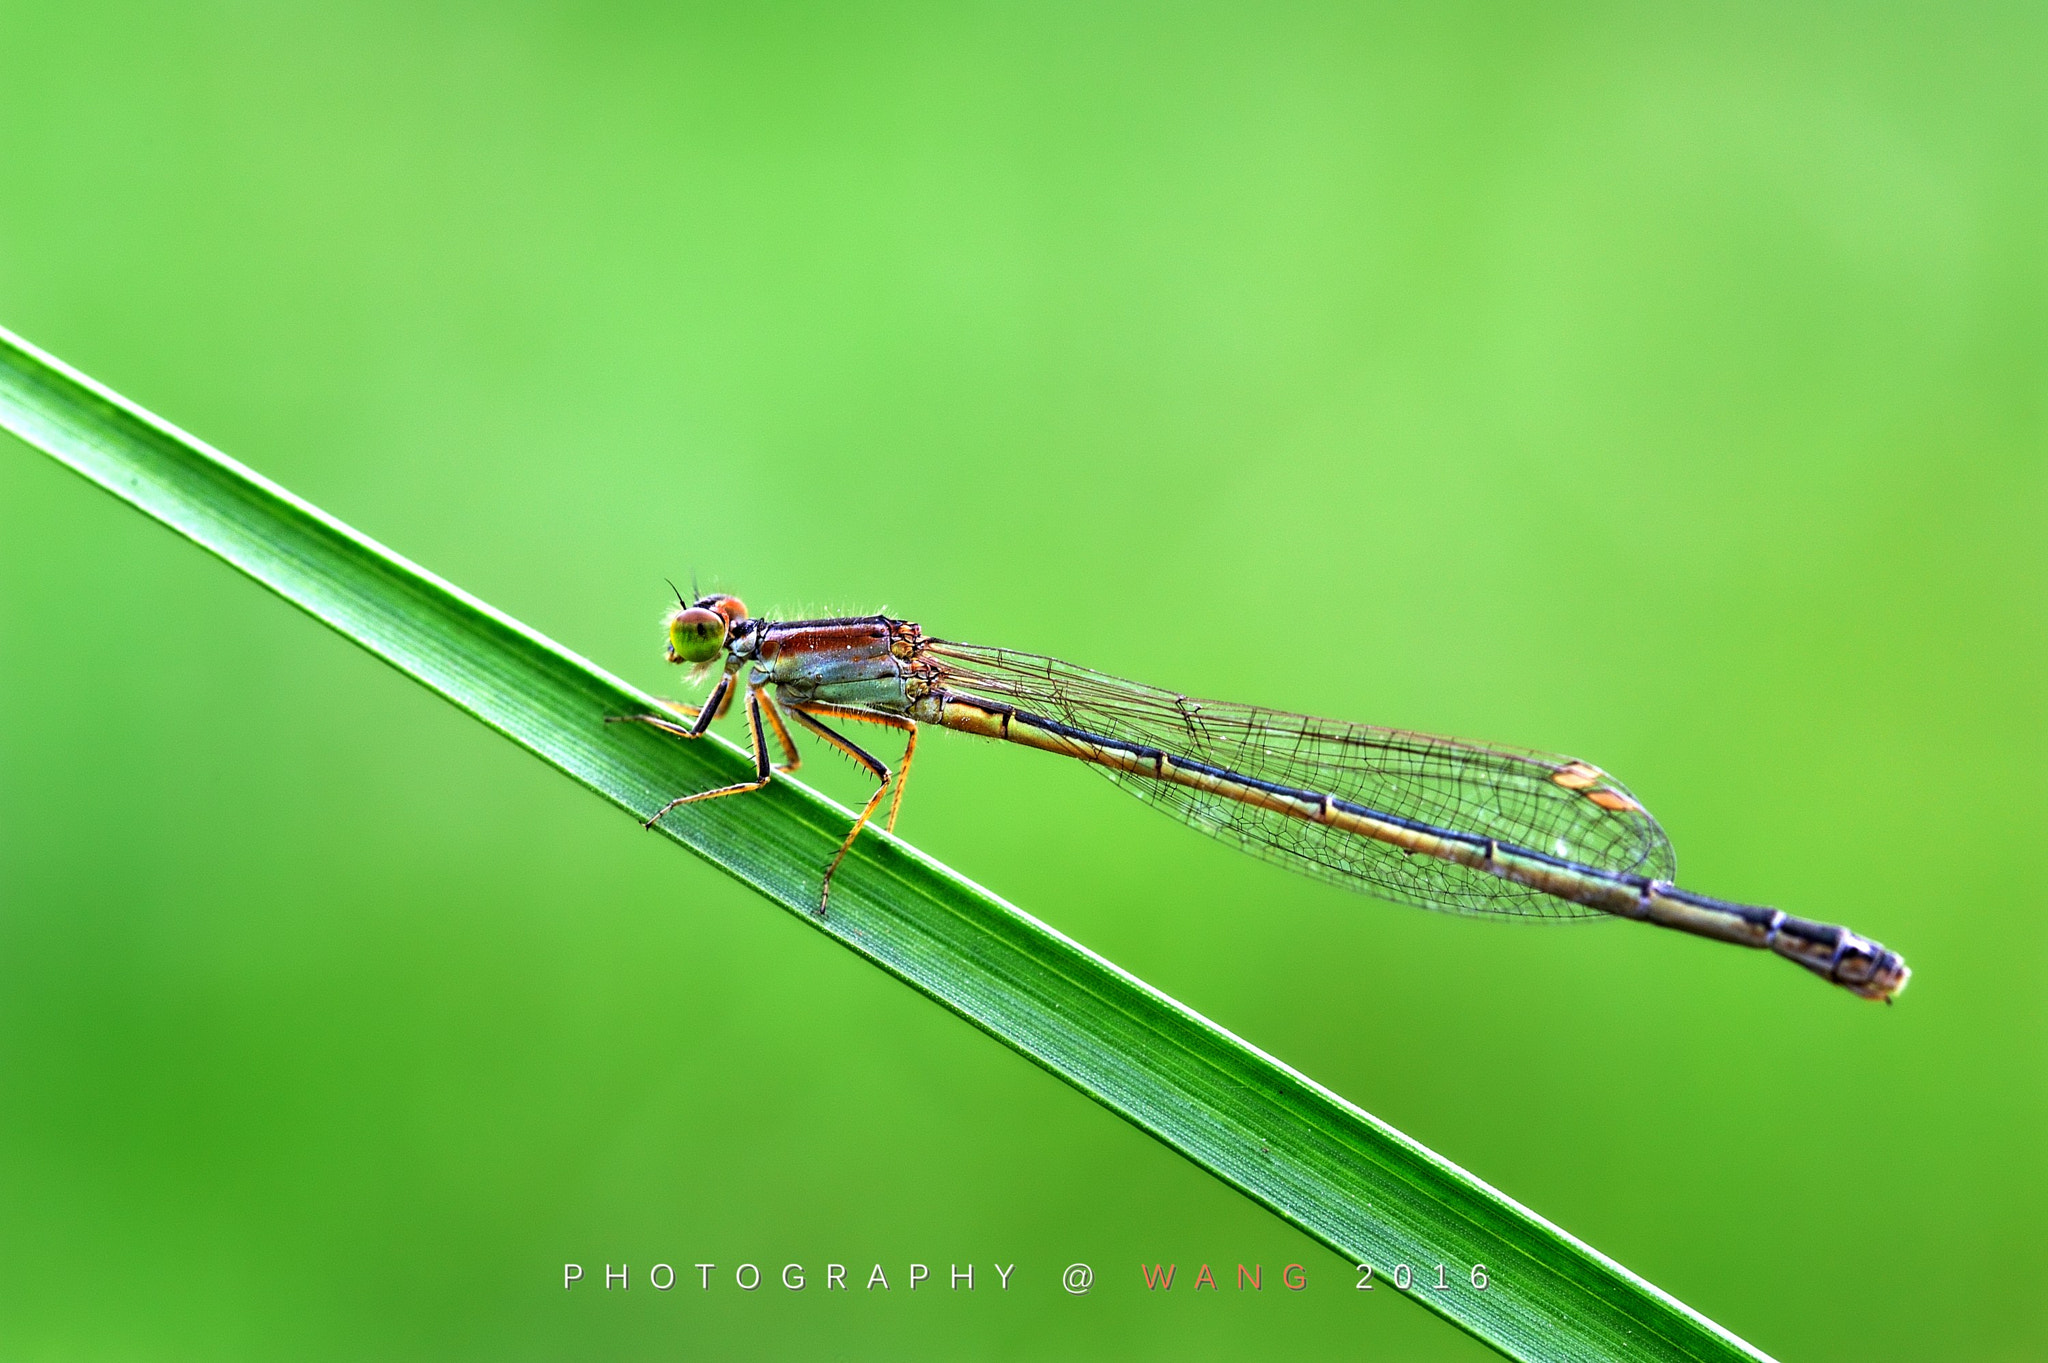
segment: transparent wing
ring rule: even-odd
[[[1190,697],[1114,678],[1052,658],[948,641],[926,640],[923,653],[943,665],[948,690],[1001,702],[1091,733],[1152,748],[1280,785],[1331,795],[1375,811],[1614,872],[1670,880],[1676,859],[1660,826],[1625,789],[1597,769],[1571,758]],[[1483,872],[1169,781],[1098,766],[1112,781],[1206,833],[1295,870],[1388,900],[1442,911],[1550,918],[1606,916]]]

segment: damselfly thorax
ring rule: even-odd
[[[1901,956],[1845,928],[1684,891],[1672,884],[1676,861],[1662,829],[1630,792],[1600,769],[1576,758],[1197,698],[1134,683],[1040,655],[927,638],[917,624],[884,616],[778,622],[751,618],[737,597],[714,595],[679,603],[668,619],[668,660],[720,672],[703,707],[676,707],[688,725],[658,714],[618,717],[695,739],[741,695],[756,768],[755,779],[676,798],[646,821],[649,828],[678,806],[756,790],[800,764],[789,721],[863,765],[878,785],[822,874],[817,913],[826,913],[833,874],[886,795],[892,796],[884,827],[894,829],[922,725],[928,724],[1076,758],[1199,830],[1306,874],[1387,900],[1452,912],[1528,917],[1623,917],[1775,952],[1864,997],[1891,1000],[1911,976]],[[894,770],[826,721],[851,721],[903,732],[905,754]],[[770,733],[786,760],[770,761]]]

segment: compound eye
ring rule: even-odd
[[[727,622],[721,614],[701,606],[677,611],[671,618],[668,627],[670,661],[697,664],[713,661],[720,655],[727,633]]]

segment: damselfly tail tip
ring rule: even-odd
[[[1900,954],[1873,943],[1866,943],[1873,953],[1862,961],[1867,973],[1845,974],[1838,977],[1859,996],[1891,1004],[1909,983],[1912,973]]]

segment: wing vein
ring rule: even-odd
[[[1280,786],[1312,792],[1389,815],[1623,874],[1668,880],[1675,876],[1675,857],[1659,825],[1618,783],[1575,759],[1542,751],[1479,743],[1195,697],[1137,684],[1047,657],[950,641],[926,640],[925,652],[943,667],[944,685],[1016,706],[1081,730]],[[1121,787],[1205,833],[1303,873],[1391,901],[1444,911],[1523,917],[1600,917],[1595,911],[1456,863],[1409,854],[1389,844],[1145,773],[1090,764]],[[1580,773],[1590,773],[1623,809],[1594,802]]]

